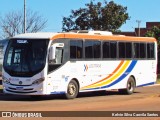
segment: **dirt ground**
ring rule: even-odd
[[[57,117],[53,117],[41,118],[44,119],[66,119],[68,120],[73,119],[77,120],[81,119],[94,120],[104,119],[121,120],[121,119],[125,120],[136,120],[141,118],[139,117],[110,117],[98,116],[98,111],[102,111],[107,113],[107,111],[111,112],[112,111],[114,113],[124,111],[124,112],[131,111],[135,112],[140,111],[148,111],[149,113],[160,111],[160,85],[155,85],[157,86],[153,86],[137,88],[134,94],[130,95],[124,95],[120,94],[116,91],[99,92],[95,92],[85,93],[79,95],[78,98],[71,100],[67,100],[62,97],[64,96],[58,95],[48,96],[44,96],[38,99],[33,99],[28,96],[6,95],[2,93],[0,93],[0,111],[29,111],[27,112],[37,111],[41,112],[45,111],[49,111],[53,114],[55,114],[54,111],[64,111],[57,114],[61,114]],[[83,111],[78,113],[79,117],[70,116],[68,117],[63,117],[65,112],[66,111]],[[157,119],[157,117],[142,117],[141,120],[145,119],[146,120],[150,119],[155,120],[156,120],[160,119],[160,115]],[[90,113],[89,117],[84,117],[82,113],[86,111],[90,111],[92,113]],[[92,112],[93,111],[97,111],[97,114],[96,112]]]

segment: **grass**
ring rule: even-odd
[[[4,92],[3,91],[2,85],[0,85],[0,93]]]
[[[158,84],[160,84],[160,78],[158,78],[156,82]]]
[[[157,77],[157,82],[155,83],[160,84],[160,74],[158,74]]]
[[[3,88],[1,84],[0,86],[0,90]]]

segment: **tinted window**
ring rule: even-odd
[[[101,56],[101,42],[99,41],[85,41],[85,58],[100,58]]]
[[[117,58],[117,42],[104,42],[103,45],[103,58]]]
[[[103,58],[110,58],[110,42],[104,42],[103,45]]]
[[[74,41],[70,41],[70,58],[73,59],[82,58],[83,54],[83,41],[81,40],[72,40]]]
[[[117,42],[110,42],[110,57],[113,58],[117,58]]]
[[[147,58],[155,58],[154,43],[148,43],[147,46]]]
[[[144,43],[140,43],[140,58],[146,58],[146,44]]]
[[[139,43],[134,43],[133,50],[134,48],[134,58],[139,58],[140,56],[140,48],[139,50],[140,46]]]
[[[101,42],[99,41],[93,41],[93,48],[94,58],[100,58],[101,56]]]
[[[85,41],[85,58],[93,58],[93,50],[92,41]]]
[[[126,58],[132,58],[132,43],[126,43]]]
[[[127,42],[129,43],[125,42],[119,42],[119,58],[132,58],[132,43],[131,43]]]
[[[119,58],[125,58],[125,51],[126,51],[125,47],[126,47],[124,42],[119,42]]]
[[[47,40],[40,39],[38,40],[38,44],[37,45],[37,40],[29,39],[24,40],[22,39],[11,39],[9,43],[5,54],[4,61],[4,69],[12,76],[17,76],[22,77],[20,76],[26,77],[30,77],[36,74],[42,70],[44,69],[46,61],[47,49],[49,40],[45,39]]]

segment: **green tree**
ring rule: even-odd
[[[85,8],[81,8],[77,10],[73,10],[71,11],[71,15],[68,17],[63,17],[62,25],[63,23],[62,31],[79,30],[90,30],[88,29],[97,30],[106,30],[114,32],[120,28],[129,18],[129,16],[127,12],[127,7],[124,7],[115,3],[113,2],[115,1],[110,1],[109,3],[106,1],[103,2],[105,3],[99,2],[96,3],[91,0],[91,2],[85,5]]]
[[[157,70],[159,75],[160,73],[160,24],[159,26],[155,26],[150,30],[146,32],[145,37],[153,37],[157,39],[158,47],[157,46],[158,52],[158,67]]]
[[[145,37],[155,37],[157,40],[159,47],[160,45],[160,24],[159,26],[155,26],[150,30],[146,32]]]

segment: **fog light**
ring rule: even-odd
[[[43,88],[40,88],[40,91],[43,91]]]

